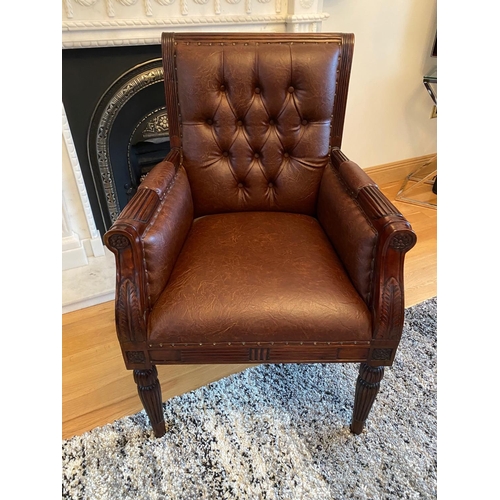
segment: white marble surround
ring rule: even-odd
[[[162,31],[207,31],[218,32],[227,31],[250,32],[319,32],[323,21],[330,16],[323,12],[323,0],[62,0],[62,49],[77,48],[159,44]],[[62,106],[62,269],[63,313],[114,299],[115,276],[114,256],[103,246],[99,232],[96,227],[67,118]]]

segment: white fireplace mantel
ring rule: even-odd
[[[320,32],[322,23],[330,15],[323,12],[323,0],[62,0],[62,49],[70,49],[160,44],[161,32],[168,31],[180,32],[205,31],[220,32],[224,31],[241,32]],[[106,253],[94,221],[70,129],[63,106],[62,114],[63,224],[62,238],[63,268],[66,273],[78,268],[78,287],[85,290],[85,284],[81,283],[81,268],[92,266],[108,266],[112,261]],[[107,277],[103,286],[102,300],[109,300],[114,284],[108,282],[114,275],[110,272],[104,272]],[[90,286],[94,304],[99,302],[99,294],[94,286]],[[63,289],[75,281],[73,276],[64,281],[63,274]],[[89,301],[83,295],[82,307],[89,305]],[[89,270],[88,276],[98,273]],[[68,311],[79,307],[73,304]]]
[[[62,40],[64,48],[94,47],[151,44],[159,44],[162,31],[234,31],[309,32],[321,31],[321,24],[329,15],[322,12],[323,0],[63,0]]]

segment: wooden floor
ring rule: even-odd
[[[115,420],[124,416],[134,414],[142,409],[132,377],[132,372],[125,369],[114,328],[114,302],[102,304],[62,315],[62,342],[63,346],[62,373],[63,394],[62,437],[66,439]],[[383,185],[378,181],[381,188],[408,219],[417,235],[418,243],[407,255],[405,269],[406,307],[410,306],[437,295],[437,278],[436,209],[394,201],[402,181],[393,182]],[[157,366],[164,400],[191,390],[241,370],[250,365],[200,365],[196,366]]]

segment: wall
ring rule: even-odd
[[[437,152],[437,119],[430,119],[433,103],[422,82],[423,76],[437,61],[429,57],[436,29],[436,0],[324,0],[323,10],[331,16],[322,23],[322,32],[351,32],[355,34],[355,45],[342,150],[347,156],[364,168],[430,154]]]

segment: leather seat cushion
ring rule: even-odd
[[[307,215],[276,212],[240,212],[204,216],[194,221],[167,285],[154,306],[149,317],[149,339],[156,342],[185,343],[280,341],[353,341],[371,339],[371,317],[366,305],[355,290],[317,219]]]

